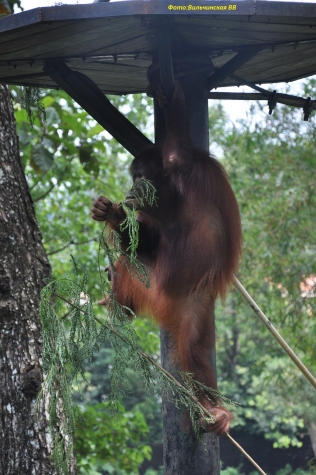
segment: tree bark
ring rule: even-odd
[[[7,86],[0,85],[0,414],[0,475],[53,475],[57,473],[51,458],[51,438],[48,431],[47,411],[42,406],[35,418],[36,397],[40,389],[43,377],[41,366],[41,326],[39,315],[40,292],[50,274],[50,267],[41,240],[41,235],[37,224],[33,205],[20,160],[17,135],[10,94]]]

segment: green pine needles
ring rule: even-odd
[[[85,371],[86,363],[105,341],[110,341],[115,353],[111,376],[111,391],[107,398],[107,408],[117,410],[120,392],[124,392],[127,368],[131,361],[133,366],[142,376],[145,388],[149,389],[154,387],[157,391],[162,392],[179,407],[188,409],[196,435],[200,436],[202,431],[199,421],[202,417],[207,422],[214,422],[214,418],[205,410],[196,397],[197,390],[209,395],[210,399],[220,396],[216,392],[193,380],[191,374],[178,372],[179,380],[164,369],[152,358],[141,350],[138,337],[131,322],[132,311],[116,302],[108,280],[104,278],[100,270],[100,277],[103,291],[106,296],[107,303],[102,319],[95,312],[96,305],[95,297],[88,292],[88,272],[85,272],[71,255],[76,278],[69,277],[51,281],[42,291],[40,313],[43,329],[43,366],[45,377],[38,403],[38,411],[42,407],[41,398],[48,405],[49,417],[49,426],[53,443],[53,458],[59,475],[69,475],[69,461],[73,455],[73,439],[77,417],[76,408],[73,402],[73,384],[78,380],[85,380]],[[106,227],[100,238],[100,246],[104,251],[107,260],[113,269],[115,261],[123,257],[132,276],[138,279],[149,288],[149,277],[147,268],[137,260],[138,226],[135,206],[130,207],[127,203],[122,203],[127,217],[121,226],[122,230],[128,229],[130,243],[127,253],[122,253],[120,243],[120,235]],[[145,201],[153,206],[155,202],[154,188],[150,182],[142,180],[141,187],[132,190],[137,201],[142,207]]]
[[[136,257],[136,250],[138,246],[138,237],[139,225],[136,219],[137,210],[142,208],[146,205],[151,206],[157,206],[157,202],[156,191],[152,183],[148,180],[142,178],[142,179],[135,181],[129,193],[133,198],[131,206],[128,199],[122,205],[127,217],[121,225],[121,231],[128,229],[130,242],[127,251],[129,254],[129,260],[135,264],[137,260]]]
[[[45,108],[42,102],[40,94],[40,89],[28,86],[21,86],[19,89],[19,100],[23,108],[25,108],[29,122],[32,128],[34,124],[36,117],[42,117],[43,121],[46,122],[46,115]]]

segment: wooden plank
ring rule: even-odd
[[[261,29],[248,29],[248,25],[246,26],[240,25],[240,28],[223,29],[219,28],[201,28],[196,26],[178,31],[185,37],[188,35],[198,38],[199,41],[208,41],[208,39],[213,37],[224,38],[228,35],[232,38],[242,39],[245,43],[248,40],[260,42],[267,42],[271,43],[278,42],[283,42],[283,43],[291,41],[304,40],[308,41],[316,38],[316,28],[312,29],[308,27],[303,31],[294,27],[291,32],[282,31],[280,32],[273,31],[273,28],[267,26],[264,31]]]
[[[305,77],[310,76],[316,73],[316,65],[314,61],[310,61],[311,57],[315,57],[316,51],[316,44],[312,47],[306,48],[297,55],[293,51],[292,55],[287,55],[281,50],[277,56],[276,54],[271,52],[271,56],[275,55],[273,59],[263,56],[268,56],[269,53],[262,53],[256,58],[252,60],[245,66],[239,69],[235,74],[257,84],[264,83],[290,81]],[[221,86],[236,85],[236,81],[227,79],[222,84]],[[259,63],[259,58],[263,62]],[[267,70],[269,75],[267,77]]]
[[[236,72],[236,75],[242,75],[247,76],[253,72],[252,66],[256,71],[256,75],[264,74],[268,69],[274,79],[282,75],[282,78],[289,71],[293,71],[295,77],[296,76],[295,72],[301,70],[304,64],[308,64],[311,71],[316,70],[316,64],[314,61],[310,61],[311,57],[315,57],[316,47],[316,42],[312,45],[298,47],[295,51],[290,47],[280,47],[276,56],[275,53],[262,53],[260,58],[262,62],[260,62],[258,57],[253,59],[253,64],[246,65]]]
[[[92,34],[92,39],[99,40],[98,34],[108,36],[111,31],[111,38],[116,37],[117,33],[112,34],[112,28],[108,27],[105,32],[103,29],[104,19],[101,19],[102,23],[101,27],[96,23],[84,22],[80,22],[73,25],[74,30],[68,31],[73,26],[70,24],[61,24],[62,31],[58,32],[60,39],[61,40],[70,36],[73,36],[73,42],[77,44],[76,36],[81,35],[83,43],[89,43],[89,37],[85,38],[86,30],[92,29],[94,30],[101,28],[100,33],[96,32]],[[214,35],[209,32],[215,28],[216,36],[216,43],[220,39],[225,42],[227,34],[220,29],[222,27],[213,27],[207,24],[205,30],[199,26],[194,26],[200,22],[196,22],[193,25],[191,21],[190,29],[186,28],[180,30],[186,34],[186,31],[190,30],[190,40],[198,39],[197,44],[208,42],[214,43]],[[50,25],[45,26],[41,25],[41,31],[35,33],[30,39],[29,35],[17,41],[20,43],[17,47],[9,37],[7,45],[3,43],[2,53],[4,54],[8,48],[9,52],[13,49],[19,49],[21,44],[28,50],[31,47],[38,45],[39,39],[39,35],[41,35],[41,43],[46,43],[45,32],[42,28],[46,28]],[[247,22],[247,29],[245,29],[245,25],[241,24],[239,30],[234,22],[230,22],[234,24],[234,28],[229,31],[231,37],[229,42],[231,43],[237,41],[241,41],[239,35],[243,36],[243,38],[248,38],[251,45],[255,41],[266,41],[264,34],[256,37],[255,39],[251,38],[250,30],[255,32],[252,27],[248,32],[249,26],[251,22]],[[268,25],[265,27],[270,29],[266,32],[269,36],[269,42],[274,41],[280,41],[291,37],[288,33],[282,33],[276,36],[273,32],[273,27]],[[311,29],[311,33],[307,32],[304,32],[305,37],[299,39],[308,39],[314,35]],[[292,33],[292,39],[295,41],[299,38],[295,35],[300,33],[294,29]],[[128,30],[132,30],[136,26],[129,23],[124,27]],[[56,29],[60,27],[56,25],[53,29],[51,28],[53,34],[57,34]],[[129,41],[128,32],[124,36],[125,41]],[[104,49],[92,49],[92,52],[104,51]],[[118,28],[122,31],[122,23],[117,19],[119,22]],[[80,54],[85,53],[84,49],[79,51]],[[40,56],[45,57],[46,52]],[[247,43],[247,42],[244,41],[240,44]],[[55,42],[53,47],[55,50]],[[68,49],[66,54],[69,54]],[[31,56],[36,58],[36,55]],[[194,20],[200,20],[198,19],[194,18]],[[112,22],[115,22],[115,18]],[[99,20],[93,20],[97,22]],[[118,40],[119,43],[122,40]],[[62,54],[62,48],[61,51],[61,56]]]
[[[32,80],[25,80],[23,83],[24,86],[29,86],[44,89],[57,89],[56,83],[55,83],[47,78],[46,77],[44,81]],[[10,83],[12,85],[16,85],[20,86],[22,84],[17,81],[12,80]]]
[[[33,9],[25,12],[17,13],[17,14],[0,17],[0,33],[6,32],[7,35],[12,29],[14,34],[16,34],[16,31],[23,26],[30,27],[41,21],[41,16],[40,9]]]
[[[270,48],[271,43],[298,42],[297,50],[293,51],[292,46],[277,46],[274,53],[267,50],[238,70],[238,74],[256,82],[282,81],[315,73],[314,60],[316,50],[314,44],[304,46],[298,41],[316,40],[316,4],[312,9],[298,3],[291,7],[265,5],[264,10],[272,15],[200,15],[161,14],[168,5],[165,0],[158,2],[117,2],[121,5],[97,4],[42,8],[21,14],[13,15],[14,19],[1,18],[0,23],[1,58],[12,63],[0,62],[0,76],[13,78],[10,82],[20,84],[29,83],[46,85],[51,82],[46,77],[26,77],[25,75],[42,72],[43,63],[42,59],[64,57],[73,69],[84,72],[96,82],[103,91],[119,92],[142,91],[146,88],[147,82],[146,70],[151,61],[151,53],[156,47],[153,31],[166,19],[171,23],[173,45],[184,52],[187,47],[205,52],[212,58],[216,67],[221,67],[240,49],[256,44],[266,44]],[[109,60],[102,63],[89,61],[87,57],[101,55],[118,55],[127,53],[148,53],[147,58],[135,62],[130,59],[120,60],[116,63]],[[294,11],[304,14],[312,11],[314,16],[296,17]],[[226,85],[233,83],[228,77],[222,84]],[[286,13],[286,17],[274,16],[282,11]],[[258,0],[257,5],[262,3],[269,4],[276,2],[262,2]],[[192,5],[202,4],[193,0]],[[109,12],[113,13],[112,19],[109,18]],[[207,5],[217,4],[211,1]],[[84,63],[81,58],[87,59]]]
[[[183,36],[185,41],[189,44],[194,46],[197,48],[202,47],[204,50],[208,48],[215,49],[219,49],[227,48],[231,47],[235,49],[242,46],[254,46],[260,44],[256,39],[249,38],[243,37],[241,33],[240,36],[235,35],[231,35],[231,32],[215,32],[207,37],[201,37],[188,30]]]
[[[147,86],[147,69],[152,59],[148,57],[146,62],[143,58],[140,62],[138,59],[130,60],[131,64],[127,63],[126,64],[118,62],[96,63],[91,66],[88,62],[78,59],[67,62],[71,69],[76,70],[85,74],[92,78],[104,91],[108,87],[113,91],[116,84],[125,83],[128,76],[129,82],[126,92],[131,89],[138,92],[144,91]],[[0,63],[1,79],[5,82],[26,84],[42,81],[46,83],[46,79],[25,78],[24,75],[39,74],[43,74],[42,71],[44,65],[44,61],[37,61],[31,66],[25,61],[14,68],[14,63],[11,65]],[[5,80],[5,76],[10,77],[16,75],[16,80]],[[124,92],[124,88],[120,88],[120,92]]]
[[[174,16],[174,12],[167,7],[171,4],[168,0],[160,0],[160,2],[126,1],[123,2],[101,3],[82,5],[61,5],[50,7],[42,7],[8,16],[0,19],[0,32],[7,32],[43,22],[71,21],[97,19],[126,17],[155,15],[162,15],[170,17]],[[253,13],[254,7],[254,0],[236,0],[240,12],[246,15]],[[197,1],[183,2],[188,5],[218,5],[217,1],[205,1]],[[205,11],[192,11],[190,15],[197,16],[205,15]],[[232,11],[228,15],[236,16],[236,12]],[[231,2],[224,0],[222,3],[230,4]],[[177,0],[174,4],[182,4]],[[177,11],[177,17],[181,12]],[[224,16],[228,13],[224,11]],[[222,13],[219,10],[218,15]]]
[[[99,42],[102,34],[110,38],[115,36],[115,28],[117,31],[124,30],[126,36],[131,36],[129,30],[132,31],[139,26],[139,20],[131,18],[129,24],[123,21],[116,20],[116,22],[109,19],[99,19],[87,21],[67,22],[58,22],[50,24],[38,25],[32,34],[28,29],[25,33],[21,31],[19,37],[15,39],[11,37],[3,38],[7,41],[2,43],[2,35],[1,38],[1,56],[8,52],[25,51],[30,55],[31,51],[37,51],[41,46],[45,52],[46,45],[53,41],[53,44],[64,43],[64,40],[70,37],[75,38],[72,43],[76,43],[76,36],[82,35],[83,41],[89,41],[89,35],[92,35],[92,39]],[[55,46],[48,46],[49,52]]]
[[[139,70],[147,71],[148,66],[151,64],[151,60],[140,62],[135,61],[135,65],[127,63],[115,63],[114,61],[111,63],[91,63],[87,66],[86,62],[74,59],[66,62],[71,69],[79,70],[85,74],[104,74],[104,71],[112,71],[117,75],[119,70],[119,75],[124,75],[127,69],[132,74],[138,74]]]
[[[99,51],[105,54],[119,54],[119,45],[125,44],[124,51],[130,53],[137,52],[139,48],[143,48],[143,44],[147,45],[146,36],[149,32],[142,24],[140,19],[136,18],[130,19],[117,19],[102,21],[99,28],[97,30],[92,22],[85,26],[90,33],[83,35],[80,27],[73,35],[73,40],[75,44],[75,48],[71,51],[71,45],[58,48],[57,56],[77,56],[82,55],[89,56],[99,54]],[[43,53],[37,57],[44,57]],[[98,47],[95,45],[101,45]]]
[[[121,76],[125,82],[126,74],[128,74],[129,79],[134,80],[140,81],[140,73],[144,73],[144,81],[147,82],[146,75],[147,67],[133,67],[125,65],[120,68],[120,73],[118,76],[117,69],[118,69],[117,65],[109,66],[111,65],[104,65],[104,67],[97,70],[89,68],[89,69],[84,68],[82,63],[78,65],[74,62],[68,62],[67,65],[72,69],[80,72],[89,76],[99,77],[100,79],[98,82],[101,84],[107,84],[112,78],[116,81],[120,79]]]
[[[79,22],[64,25],[63,22],[59,22],[53,30],[42,31],[31,36],[28,36],[27,41],[23,38],[16,45],[12,44],[8,44],[6,49],[1,51],[1,59],[14,58],[22,59],[26,57],[35,58],[83,55],[87,54],[90,50],[96,49],[94,44],[101,43],[105,46],[111,47],[111,45],[124,40],[128,43],[130,39],[133,39],[133,33],[140,30],[138,36],[143,38],[145,34],[139,19],[131,19],[131,22],[127,23],[110,21],[110,20]],[[15,48],[14,53],[11,51]]]
[[[101,41],[88,42],[84,50],[80,51],[79,44],[76,50],[76,56],[86,56],[84,57],[103,55],[137,54],[152,51],[154,44],[154,39],[152,34],[150,40],[148,36],[150,32],[146,31],[145,32],[141,32],[134,36],[124,36],[123,34],[117,35],[113,35],[112,39],[106,43],[107,37],[104,35],[102,39],[102,45],[97,48],[94,46]],[[59,50],[58,54],[62,56],[74,56],[74,51],[67,51],[67,47],[62,50]],[[136,27],[133,31],[137,31]]]
[[[15,30],[4,34],[0,34],[1,46],[1,59],[7,52],[14,54],[14,52],[25,48],[29,49],[33,46],[39,43],[43,35],[47,34],[56,35],[55,30],[59,30],[60,26],[57,22],[56,24],[41,23],[40,24],[27,26],[22,29]],[[78,24],[75,22],[65,22],[63,26],[66,29],[72,25]]]
[[[143,2],[143,1],[103,3],[84,5],[66,5],[36,9],[9,16],[0,20],[0,31],[7,31],[29,25],[29,24],[44,21],[72,20],[98,18],[130,16],[139,15],[143,16],[148,15],[163,15],[171,18],[175,16],[173,11],[168,8],[170,2],[167,0],[161,0],[158,2]],[[316,17],[316,6],[312,3],[284,2],[276,2],[256,1],[256,13],[254,9],[254,1],[244,1],[240,2],[236,0],[237,8],[236,12],[217,12],[216,17],[230,18],[239,17],[240,14],[247,15],[251,15],[256,18],[265,17],[268,19],[277,17],[284,18],[288,21],[293,18],[297,18],[301,17],[305,18],[307,23],[309,18]],[[184,5],[206,5],[204,6],[217,5],[214,1],[194,1],[189,2],[176,0],[173,4]],[[189,15],[195,17],[200,17],[213,15],[202,11],[194,11],[190,10]],[[188,17],[188,11],[177,11],[176,15],[179,19],[181,16]]]
[[[312,40],[316,38],[316,20],[314,19],[315,27],[305,26],[298,26],[292,25],[289,27],[272,24],[258,23],[254,23],[251,21],[227,21],[225,16],[223,21],[222,17],[218,20],[205,21],[207,19],[200,19],[193,18],[191,22],[188,18],[184,21],[180,18],[176,23],[175,29],[189,42],[202,43],[205,45],[209,44],[218,46],[219,43],[224,42],[227,37],[229,37],[228,45],[236,41],[239,44],[253,44],[254,42],[263,43],[285,42],[303,40]]]
[[[236,55],[221,68],[214,71],[214,73],[208,78],[207,83],[209,88],[212,89],[218,87],[223,82],[226,77],[228,77],[233,73],[240,68],[241,65],[249,62],[254,56],[258,54],[258,50],[254,48],[253,50],[249,49],[250,50],[240,52]]]
[[[103,85],[109,85],[112,81],[113,85],[119,81],[126,82],[126,74],[130,82],[139,82],[147,84],[146,71],[145,67],[142,72],[138,69],[127,67],[122,68],[119,77],[115,68],[109,69],[111,68],[104,68],[103,70],[97,71],[86,70],[82,68],[78,67],[79,68],[72,68],[77,71],[87,75],[90,77],[98,78],[98,84]],[[144,73],[143,80],[140,80],[140,72]],[[72,67],[73,67],[73,63],[67,63]]]
[[[292,77],[298,77],[296,70],[300,70],[299,76],[314,73],[314,66],[310,59],[315,57],[316,45],[313,45],[299,46],[295,53],[290,47],[284,47],[280,48],[273,53],[270,51],[261,53],[255,58],[250,61],[247,65],[240,68],[236,74],[256,82],[267,82],[267,70],[274,81],[280,81],[284,79],[284,74],[288,74],[289,64],[293,72]],[[81,71],[90,76],[100,86],[102,90],[110,90],[115,93],[114,87],[122,80],[123,84],[127,76],[129,79],[129,85],[126,90],[140,91],[144,90],[147,84],[146,74],[147,66],[150,61],[148,58],[148,63],[142,67],[126,65],[118,63],[96,63],[91,67],[87,61],[73,60],[68,63],[75,70]],[[37,61],[32,67],[26,62],[16,68],[7,65],[5,68],[1,67],[1,78],[5,75],[20,75],[35,72],[41,72],[43,63]],[[41,79],[21,81],[18,78],[11,83],[31,83],[41,84]],[[221,84],[226,85],[234,83],[232,80],[226,80]],[[288,61],[283,60],[287,56],[289,49],[291,53]],[[118,92],[125,92],[120,87]],[[42,79],[44,86],[46,80]]]
[[[100,36],[98,37],[91,32],[87,41],[80,33],[72,36],[72,45],[61,46],[59,42],[55,49],[49,52],[47,51],[43,53],[36,55],[36,58],[40,58],[57,57],[64,58],[77,56],[78,57],[85,57],[101,55],[116,55],[126,53],[131,53],[135,52],[135,54],[150,50],[153,46],[146,40],[147,32],[140,33],[134,37],[126,37],[120,40],[114,34],[111,39],[110,36],[105,36],[100,30]],[[103,43],[102,47],[95,48],[96,43],[102,43]],[[121,39],[124,35],[120,35]],[[103,41],[99,41],[101,37]]]
[[[316,65],[310,61],[310,55],[315,55],[316,49],[313,49],[311,53],[307,53],[307,58],[302,58],[300,61],[294,57],[291,65],[284,61],[284,54],[275,55],[273,60],[269,60],[263,57],[264,52],[260,54],[260,58],[263,64],[257,63],[255,66],[252,64],[254,60],[249,61],[246,66],[239,69],[235,74],[257,84],[259,83],[280,82],[292,80],[295,78],[305,76],[309,76],[315,73]],[[228,78],[221,83],[222,87],[238,85],[236,81],[231,78]]]
[[[220,29],[222,28],[201,28],[195,25],[189,28],[179,30],[185,40],[192,44],[202,44],[205,46],[209,44],[227,44],[236,42],[239,44],[262,44],[283,43],[291,41],[306,41],[316,39],[316,28],[314,31],[307,26],[302,33],[301,29],[296,30],[295,25],[288,31],[275,31],[272,26],[266,26],[264,31],[260,29],[248,28],[248,24],[246,25],[240,25],[240,28]]]
[[[309,17],[316,17],[316,3],[300,3],[288,1],[286,2],[274,2],[258,1],[256,5],[256,15],[261,15],[281,17],[298,17],[302,16]],[[274,5],[268,5],[272,3]]]
[[[173,20],[175,24],[185,27],[191,27],[191,25],[198,25],[202,28],[212,27],[225,28],[234,28],[234,25],[242,24],[248,28],[258,28],[266,26],[272,26],[277,31],[289,29],[288,27],[305,28],[316,28],[316,16],[303,18],[297,17],[276,17],[259,16],[255,15],[251,16],[219,16],[211,15],[213,16],[196,17],[192,16],[178,17]]]

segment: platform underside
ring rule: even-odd
[[[148,84],[147,71],[157,47],[156,31],[162,27],[170,31],[173,56],[181,58],[175,70],[175,76],[188,73],[188,69],[207,68],[209,77],[241,51],[258,48],[256,54],[234,72],[235,76],[257,84],[290,81],[316,74],[316,4],[240,0],[233,2],[172,2],[174,8],[186,6],[186,10],[168,10],[170,2],[160,1],[143,1],[115,2],[84,5],[67,5],[36,9],[6,17],[0,18],[0,80],[7,83],[53,88],[57,85],[43,70],[48,61],[61,60],[73,70],[86,74],[104,93],[119,94],[144,92]],[[222,81],[221,86],[238,85],[240,81],[229,76]],[[191,7],[221,7],[223,10],[187,10]]]

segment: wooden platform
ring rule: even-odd
[[[148,83],[147,70],[152,61],[152,55],[157,48],[155,32],[161,27],[170,29],[172,49],[174,54],[195,67],[194,61],[196,57],[196,68],[201,67],[199,55],[209,59],[209,76],[215,69],[220,68],[237,54],[255,47],[259,48],[255,56],[233,73],[237,76],[256,84],[296,80],[316,73],[316,3],[275,2],[247,0],[223,1],[180,1],[151,0],[145,1],[112,2],[83,5],[67,5],[36,9],[0,18],[0,81],[13,84],[53,88],[57,84],[42,70],[46,62],[61,58],[72,70],[84,73],[94,81],[104,93],[115,93],[119,94],[145,92]],[[237,78],[226,77],[220,86],[229,86],[238,84]],[[182,74],[180,65],[176,74]]]

